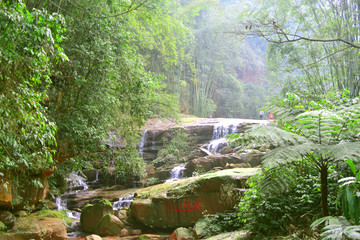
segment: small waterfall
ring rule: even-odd
[[[227,142],[225,137],[229,134],[231,134],[236,133],[237,129],[237,124],[230,121],[226,121],[228,122],[219,123],[216,125],[214,125],[212,140],[209,144],[208,146],[208,150],[213,152],[220,153],[223,147],[224,147],[230,144]]]
[[[144,149],[144,147],[146,143],[147,134],[147,130],[145,130],[142,136],[142,139],[139,145],[139,149],[138,151],[140,156],[143,157]]]
[[[119,200],[113,203],[113,210],[119,210],[125,207],[129,207],[131,203],[134,199],[134,195],[129,195],[131,196],[119,198]]]
[[[95,179],[91,182],[93,183],[97,183],[99,180],[99,174],[101,170],[99,169],[97,169],[96,172]]]
[[[86,184],[86,179],[78,174],[80,173],[78,172],[71,172],[67,178],[66,179],[68,183],[68,189],[61,197],[57,197],[56,200],[56,204],[58,208],[58,210],[66,210],[69,218],[80,219],[80,213],[73,211],[68,210],[67,206],[68,196],[69,196],[77,192],[86,190],[90,187]]]
[[[184,175],[185,165],[181,165],[174,167],[170,172],[170,178],[166,180],[166,182],[171,181],[178,179],[180,179],[184,177]]]
[[[154,130],[152,133],[152,143],[151,150],[155,150],[155,143],[156,137],[156,133]]]
[[[67,208],[67,203],[71,197],[72,196],[78,192],[88,190],[89,188],[84,177],[80,176],[80,172],[71,172],[67,178],[66,179],[68,183],[68,187],[66,192],[59,197],[56,198],[56,204],[58,208],[59,211],[64,210],[66,211],[68,218],[77,219],[75,220],[80,220],[80,217],[81,213],[76,211],[72,211]],[[79,226],[79,221],[74,221],[72,225],[67,227],[68,237],[77,237],[81,235],[81,232],[79,232],[80,224]]]

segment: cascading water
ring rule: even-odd
[[[75,220],[80,220],[80,213],[75,211],[72,211],[67,208],[67,204],[70,197],[70,196],[74,196],[77,192],[82,191],[88,190],[89,188],[84,177],[80,176],[79,172],[71,172],[67,178],[66,179],[68,183],[68,188],[66,192],[60,197],[56,198],[56,203],[59,211],[62,210],[66,210],[68,218],[77,219]],[[79,235],[80,234],[77,230],[79,227],[79,221],[74,221],[72,225],[68,228],[68,237],[75,237]]]
[[[166,182],[171,181],[178,179],[180,179],[184,177],[184,175],[185,165],[181,165],[174,167],[170,172],[170,178],[166,180]]]
[[[208,150],[213,152],[220,153],[223,147],[227,146],[229,144],[226,139],[225,140],[226,135],[236,133],[237,129],[237,123],[229,121],[224,121],[214,125],[212,139],[208,146]]]
[[[134,199],[134,195],[132,193],[132,195],[125,197],[119,198],[119,200],[113,203],[113,210],[119,210],[125,207],[129,207],[131,203]]]
[[[143,157],[144,149],[144,147],[146,143],[147,134],[147,130],[145,130],[142,136],[142,139],[140,143],[139,144],[139,149],[138,151],[140,156]]]

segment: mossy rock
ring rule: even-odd
[[[107,214],[113,214],[113,208],[111,202],[107,200],[100,200],[100,201],[95,204],[96,205],[88,204],[83,208],[81,213],[80,220],[81,228],[82,228],[84,232],[91,233],[95,233],[96,228],[102,217]]]
[[[101,236],[110,236],[119,235],[124,226],[124,225],[119,218],[111,214],[105,214],[101,219],[96,228],[95,233]]]
[[[42,210],[35,213],[31,214],[31,216],[36,217],[42,218],[44,217],[51,218],[55,218],[62,219],[67,225],[71,225],[72,223],[72,222],[76,221],[76,220],[68,218],[66,210],[57,211],[55,210]]]

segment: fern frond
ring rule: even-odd
[[[334,141],[338,136],[342,129],[344,125],[345,121],[343,117],[337,113],[326,110],[316,110],[314,111],[307,112],[300,114],[297,118],[297,123],[302,130],[302,133],[313,141],[318,143]]]
[[[304,143],[306,144],[301,144],[293,146],[291,146],[279,147],[266,154],[263,158],[263,166],[271,168],[279,166],[283,164],[287,164],[296,161],[312,152],[319,152],[320,147],[316,144],[312,143]]]
[[[286,191],[289,187],[295,183],[296,176],[295,172],[291,171],[290,171],[286,168],[284,167],[280,169],[274,168],[270,169],[265,172],[264,176],[261,181],[259,186],[259,190],[263,195],[268,196],[272,196],[276,194],[280,194]]]
[[[352,160],[354,162],[360,162],[360,142],[344,142],[334,145],[325,145],[321,146],[321,152],[325,152],[326,153],[336,161],[340,161],[341,160],[345,161],[348,159]]]
[[[265,125],[258,125],[253,127],[248,131],[244,135],[243,141],[247,142],[247,145],[260,144],[269,145],[273,147],[278,147],[292,145],[296,145],[300,144],[309,143],[308,139],[302,136],[292,133],[286,131],[276,127]]]

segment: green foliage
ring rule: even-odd
[[[171,135],[175,136],[169,141],[168,139],[163,138],[164,144],[164,148],[162,149],[158,152],[158,157],[153,161],[154,167],[158,167],[169,164],[170,165],[176,163],[181,163],[185,162],[185,157],[189,155],[192,149],[192,143],[191,145],[190,135],[185,131],[181,129],[175,130],[177,129],[173,130]]]
[[[12,172],[16,171],[28,174],[38,174],[47,169],[51,169],[54,164],[52,157],[54,145],[56,147],[55,133],[57,129],[54,123],[46,113],[47,109],[42,105],[47,98],[47,90],[51,82],[51,71],[55,64],[68,59],[59,45],[63,39],[63,29],[64,21],[63,17],[56,13],[50,14],[46,11],[33,9],[29,11],[23,3],[10,4],[6,2],[0,2],[0,9],[0,106],[0,161],[0,172]]]
[[[204,231],[202,234],[203,238],[208,238],[215,235],[226,232],[236,231],[240,229],[242,225],[238,220],[237,214],[234,212],[231,212],[227,213],[219,213],[206,215],[206,217],[199,221],[203,222],[206,227],[204,227]]]
[[[306,165],[301,161],[297,167],[291,166],[266,170],[262,173],[254,176],[248,181],[251,188],[246,193],[238,205],[238,214],[240,222],[245,223],[245,228],[250,230],[254,236],[254,239],[269,239],[274,235],[291,234],[295,229],[288,227],[292,225],[302,230],[306,229],[313,219],[320,215],[316,210],[320,204],[321,199],[320,188],[317,171]],[[335,212],[336,192],[336,180],[338,172],[332,171],[331,177],[335,179],[330,183],[331,209]],[[303,232],[304,236],[309,233]]]
[[[348,219],[353,218],[355,225],[359,225],[360,213],[360,193],[359,189],[360,185],[360,171],[357,171],[354,164],[351,160],[347,160],[347,162],[350,167],[352,173],[354,177],[349,177],[340,179],[339,182],[340,184],[341,182],[340,189],[338,196],[340,199],[342,208],[342,212],[344,216]]]
[[[74,220],[67,217],[67,213],[66,210],[57,211],[53,210],[41,210],[33,214],[33,216],[38,217],[44,217],[55,218],[62,219],[68,226],[72,226],[71,225]]]
[[[316,228],[322,224],[325,223],[326,226],[322,229],[324,231],[321,235],[321,239],[330,239],[334,240],[351,239],[360,239],[360,226],[356,226],[352,225],[351,224],[345,217],[337,217],[329,216],[327,217],[321,218],[313,222],[311,225],[312,228]]]
[[[161,182],[160,179],[156,178],[157,177],[153,177],[148,179],[147,180],[145,185],[146,187],[158,184]]]

